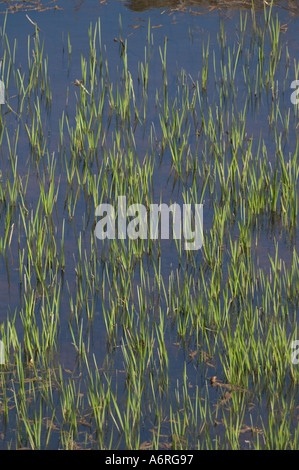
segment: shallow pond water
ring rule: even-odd
[[[299,78],[298,10],[293,2],[277,2],[272,8],[269,23],[264,24],[271,7],[257,4],[254,14],[245,2],[102,1],[61,1],[44,3],[37,11],[35,2],[0,2],[2,37],[8,36],[1,44],[5,60],[3,78],[7,77],[9,51],[12,57],[6,104],[2,105],[0,223],[0,321],[8,342],[8,363],[2,366],[0,396],[0,448],[68,448],[294,448],[298,447],[298,366],[290,361],[290,342],[297,339],[298,275],[296,256],[298,249],[298,109],[291,101],[292,81]],[[189,255],[174,239],[141,244],[102,242],[93,238],[96,204],[102,201],[114,204],[121,193],[137,204],[160,203],[203,202],[205,243],[212,251],[201,249]],[[36,61],[37,34],[43,44],[43,59],[36,75],[37,84],[27,95],[21,112],[22,90],[19,77],[25,74],[24,86],[28,81],[28,57]],[[41,149],[29,142],[28,132],[40,125]],[[92,79],[90,46],[94,40],[97,57],[94,83]],[[15,203],[6,182],[19,181]],[[95,149],[88,144],[98,128],[100,137]],[[93,114],[103,95],[103,113]],[[91,123],[82,140],[80,133],[87,122]],[[56,195],[54,203],[47,209],[52,190]],[[101,44],[94,30],[101,26]],[[41,81],[48,73],[49,81],[45,87]],[[50,104],[46,97],[47,86],[51,91]],[[125,109],[128,88],[130,104]],[[209,76],[203,86],[205,69]],[[92,82],[96,91],[89,93]]]

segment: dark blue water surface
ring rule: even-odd
[[[251,10],[229,7],[217,8],[214,2],[200,2],[126,1],[108,0],[104,2],[60,0],[44,11],[33,10],[10,12],[7,17],[6,32],[11,42],[17,41],[16,61],[26,69],[27,55],[27,38],[34,33],[34,27],[26,15],[38,25],[48,63],[52,101],[50,114],[44,116],[49,154],[57,155],[57,177],[61,177],[60,193],[64,196],[66,187],[66,175],[58,173],[61,163],[58,156],[59,138],[59,122],[67,100],[70,123],[75,115],[77,87],[73,86],[74,81],[81,78],[81,55],[88,59],[89,47],[88,29],[96,24],[100,17],[102,43],[105,47],[111,81],[116,82],[121,61],[121,51],[120,38],[127,42],[128,66],[138,93],[139,62],[144,61],[145,48],[149,29],[153,42],[152,55],[150,61],[149,91],[160,89],[162,81],[161,61],[159,46],[163,49],[167,37],[167,60],[168,88],[170,95],[175,96],[179,76],[183,68],[190,82],[199,80],[202,67],[202,48],[209,42],[210,51],[215,50],[217,64],[221,53],[218,40],[222,23],[225,31],[227,48],[240,38],[240,14],[248,13],[246,39],[249,45],[252,32]],[[63,368],[73,370],[76,366],[76,354],[71,344],[72,338],[68,329],[70,313],[68,290],[75,296],[76,290],[74,270],[78,244],[78,235],[84,227],[83,217],[86,206],[82,194],[77,207],[75,221],[66,222],[65,233],[66,275],[68,286],[63,284],[61,304],[66,316],[61,314],[60,333],[60,363]],[[287,97],[281,100],[281,110],[290,112],[290,133],[284,143],[286,155],[296,149],[296,130],[292,127],[293,109],[289,98],[291,81],[295,79],[293,63],[299,60],[298,30],[299,26],[299,10],[290,2],[279,2],[278,6],[273,8],[274,14],[278,13],[280,23],[285,26],[281,33],[283,51],[287,45],[290,65],[289,74],[284,83],[284,68],[287,58],[284,54],[277,88]],[[1,322],[20,305],[19,272],[15,269],[19,256],[8,254],[0,259],[0,318]],[[275,257],[275,238],[279,239],[280,255],[288,266],[291,262],[293,249],[299,247],[296,232],[291,241],[285,233],[280,239],[279,229],[272,227],[266,222],[259,229],[259,244],[254,254],[258,260],[258,265],[265,269],[270,268],[269,255]],[[269,162],[274,161],[275,143],[268,124],[268,118],[271,100],[267,94],[263,94],[261,101],[248,104],[246,131],[254,140],[257,149],[259,136],[266,140]],[[168,183],[171,164],[170,154],[163,155],[163,165],[159,166],[159,150],[153,181],[153,200],[158,203],[162,195],[163,202],[169,204],[172,199],[181,204],[183,199],[179,184],[173,191],[172,180]],[[106,331],[101,312],[101,298],[96,301],[96,309],[91,336],[91,347],[101,366],[106,353]],[[195,346],[191,343],[182,351],[174,345],[176,338],[169,334],[169,373],[173,388],[182,377],[182,369],[189,351]],[[162,241],[161,246],[161,271],[166,283],[169,275],[181,265],[174,242]],[[203,371],[193,362],[187,359],[188,374],[193,384],[198,383],[203,389],[207,376],[214,374],[213,366]],[[145,136],[141,129],[136,132],[136,148],[141,161],[146,151],[150,127],[145,127]],[[240,67],[235,84],[239,97],[244,96],[244,103],[240,99],[236,105],[240,112],[244,108],[246,92],[243,76],[244,71]],[[207,95],[210,103],[216,95],[220,83],[214,85],[213,55],[209,59],[210,73]],[[30,174],[27,196],[28,203],[36,206],[36,175]],[[154,95],[150,95],[147,116],[148,122],[159,125]],[[58,215],[56,220],[58,229],[57,239],[61,238],[61,219],[67,216],[64,206],[64,197],[57,202]],[[28,148],[22,153],[19,141],[19,173],[27,174]],[[204,215],[205,230],[209,230],[213,217],[213,210],[206,207]],[[256,8],[256,22],[262,24],[264,20],[264,8]],[[8,6],[8,2],[0,2],[0,27],[4,20],[4,13]],[[125,383],[120,374],[117,379],[119,390]],[[68,34],[72,48],[70,61],[68,50]],[[118,368],[122,369],[124,361],[115,359]],[[149,276],[152,283],[155,272],[149,267]],[[255,62],[246,73],[254,75]],[[12,107],[14,90],[8,90]],[[92,225],[91,221],[86,231],[88,240]],[[190,134],[190,143],[196,143],[195,135]],[[265,56],[270,50],[270,44],[265,44]],[[203,256],[200,251],[196,259],[199,264]],[[136,288],[139,281],[138,271],[134,280]],[[118,351],[112,350],[111,357],[117,357]],[[210,399],[218,395],[212,389]],[[17,240],[12,244],[17,251]],[[60,444],[52,442],[53,449]],[[25,234],[21,233],[21,240],[25,240]],[[5,168],[4,158],[0,168]],[[99,245],[99,254],[104,249]],[[149,438],[145,431],[144,439]]]

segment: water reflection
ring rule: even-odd
[[[2,0],[1,3],[0,13],[15,13],[25,11],[35,11],[35,10],[40,12],[49,10],[54,9],[62,9],[57,5],[58,1],[56,0],[45,1],[37,0],[26,0],[22,1],[18,0]]]
[[[183,11],[196,14],[200,10],[204,11],[223,10],[240,10],[252,8],[252,0],[116,0],[130,10],[136,12],[141,12],[156,9],[161,9]],[[92,2],[84,0],[71,0],[67,3],[56,0],[0,0],[0,13],[15,13],[25,11],[44,11],[53,9],[58,10],[64,10],[70,7],[76,12],[82,12],[86,6],[100,7],[105,5],[115,3],[111,0],[102,0],[96,5]],[[289,11],[291,15],[299,16],[299,4],[293,0],[276,0],[273,5]],[[254,6],[256,10],[263,9],[265,6],[270,7],[270,0],[267,3],[263,0],[254,0]]]

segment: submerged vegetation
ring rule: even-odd
[[[81,77],[76,77],[65,92],[65,106],[55,126],[50,119],[55,107],[46,49],[37,26],[29,39],[26,63],[19,67],[18,42],[11,43],[4,18],[1,35],[3,54],[1,77],[6,87],[6,104],[1,106],[0,236],[1,282],[14,293],[11,305],[0,305],[1,332],[6,362],[0,366],[0,427],[6,448],[197,449],[298,449],[298,366],[291,358],[293,341],[298,339],[299,260],[297,251],[298,195],[298,106],[290,103],[290,82],[298,78],[298,64],[281,40],[281,25],[269,7],[265,7],[264,22],[256,22],[255,12],[242,14],[235,42],[229,43],[222,23],[215,48],[207,37],[202,46],[198,77],[183,69],[169,73],[168,43],[156,44],[150,22],[145,37],[144,58],[136,68],[130,66],[127,42],[120,25],[118,76],[113,75],[98,21],[89,28],[89,52],[81,51]],[[100,202],[114,203],[120,195],[126,195],[128,203],[176,202],[204,204],[204,244],[200,251],[185,251],[182,240],[97,240],[95,236],[95,210]],[[160,55],[160,71],[151,69],[153,54]],[[72,62],[72,43],[69,35],[65,53]]]

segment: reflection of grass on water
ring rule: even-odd
[[[200,75],[192,78],[184,69],[179,72],[175,91],[168,87],[167,41],[157,48],[161,58],[161,82],[158,89],[152,89],[151,57],[154,46],[149,26],[143,62],[139,62],[138,75],[132,77],[127,58],[127,42],[120,37],[119,77],[112,79],[100,32],[100,21],[89,32],[89,52],[81,56],[81,75],[70,85],[77,99],[72,115],[67,104],[58,123],[59,135],[56,152],[49,154],[47,121],[52,105],[48,64],[38,28],[28,40],[28,64],[18,69],[17,44],[11,45],[2,26],[3,61],[1,78],[7,87],[6,108],[1,107],[0,252],[9,277],[18,268],[20,304],[0,326],[7,359],[0,372],[0,409],[5,421],[2,432],[13,448],[109,448],[236,449],[241,448],[298,449],[298,410],[296,400],[299,367],[291,362],[291,342],[298,338],[297,323],[299,259],[294,241],[298,219],[298,142],[286,152],[288,137],[297,139],[298,109],[275,99],[279,66],[289,55],[280,42],[280,23],[266,9],[264,26],[253,23],[250,35],[246,36],[248,16],[241,16],[237,40],[232,46],[227,44],[223,24],[219,30],[217,55],[207,39],[203,45]],[[169,186],[181,190],[184,202],[201,203],[212,213],[210,230],[205,229],[202,252],[185,252],[179,239],[172,244],[173,256],[179,261],[177,270],[163,271],[164,246],[161,240],[106,240],[100,245],[94,235],[95,209],[99,202],[114,202],[118,195],[126,195],[128,202],[151,204],[159,167],[169,172]],[[267,268],[258,264],[256,256],[265,228],[274,227],[293,249],[289,264],[282,261],[277,243]],[[262,99],[268,104],[270,140],[248,134],[249,109],[258,111]],[[73,369],[63,368],[60,363],[64,341],[72,345],[76,359]],[[297,74],[299,65],[284,61],[285,73]],[[157,116],[155,123],[149,120],[151,105]],[[69,62],[72,58],[72,46],[68,37]],[[75,245],[68,240],[73,232]],[[26,158],[20,161],[25,147]]]
[[[45,11],[51,9],[59,9],[58,0],[47,0],[43,1],[39,0],[1,0],[1,2],[7,5],[5,12],[10,13],[14,13],[22,11]]]

